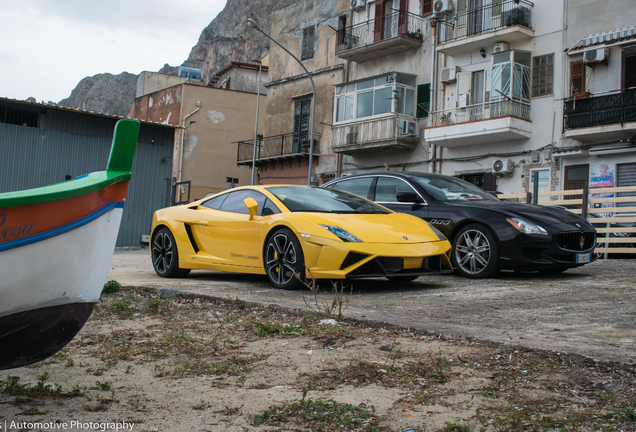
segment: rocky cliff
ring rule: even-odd
[[[107,73],[99,74],[82,79],[74,89],[69,97],[58,102],[58,105],[72,108],[122,116],[126,116],[135,97],[137,84],[137,75],[124,72],[118,75],[114,75]]]
[[[232,61],[248,62],[255,58],[261,59],[269,50],[269,40],[261,33],[248,27],[247,18],[253,18],[265,32],[270,32],[270,17],[273,10],[295,2],[297,0],[227,0],[226,6],[219,14],[202,32],[198,42],[192,49],[188,58],[185,62],[189,67],[202,67],[202,77],[206,82],[219,70]],[[62,100],[58,104],[63,106],[115,115],[126,116],[136,95],[137,75],[124,72],[118,75],[104,73],[82,79],[68,98]],[[174,67],[167,64],[157,72],[173,75],[178,74],[178,66]]]
[[[261,33],[247,26],[247,19],[250,18],[256,21],[261,29],[268,33],[270,32],[270,18],[273,10],[295,2],[297,0],[228,0],[224,9],[203,31],[198,42],[193,48],[187,61],[200,64],[202,69],[202,77],[207,81],[220,69],[232,61],[248,62],[255,58],[261,59],[269,50],[270,41]]]

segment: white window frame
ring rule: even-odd
[[[388,74],[384,75],[336,86],[333,105],[333,124],[337,125],[389,116],[398,115],[415,119],[416,114],[417,94],[417,81],[413,87],[402,83],[398,83],[397,74]],[[393,88],[393,97],[391,103],[391,111],[386,113],[372,114],[369,116],[357,117],[358,107],[358,96],[363,93],[373,92],[373,97],[372,106],[375,107],[375,100],[376,90],[384,89],[388,87]],[[404,89],[404,102],[406,102],[406,94],[407,90],[413,90],[412,115],[403,114],[397,111],[397,104],[398,100],[395,96],[398,92],[398,88]],[[346,101],[346,97],[350,97],[353,96],[353,116],[349,119],[338,120],[338,102],[341,99]],[[358,85],[367,83],[374,80],[373,86],[368,87],[358,90]],[[384,78],[389,78],[393,81],[385,84],[377,83]],[[401,73],[401,75],[413,77],[417,75]],[[353,90],[346,91],[349,86],[353,86]]]

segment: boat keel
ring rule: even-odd
[[[6,316],[0,318],[0,370],[17,368],[41,361],[51,356],[63,348],[79,332],[90,316],[95,303],[72,303],[63,305],[46,307],[22,312]]]

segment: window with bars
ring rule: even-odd
[[[546,54],[548,55],[538,56],[533,58],[533,68],[532,91],[532,96],[541,96],[551,94],[553,93],[554,71],[554,54]]]
[[[303,29],[302,41],[302,45],[301,60],[305,60],[310,59],[314,57],[314,47],[315,27],[311,26]]]

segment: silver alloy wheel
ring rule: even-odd
[[[474,275],[478,274],[484,270],[489,264],[491,256],[491,246],[485,234],[479,230],[472,229],[464,232],[457,240],[455,250],[457,265],[466,273]]]
[[[279,285],[286,285],[294,278],[297,271],[296,267],[297,259],[297,253],[294,244],[285,233],[274,235],[268,243],[266,254],[266,262],[268,274],[271,280],[276,282]]]
[[[152,253],[153,265],[155,269],[158,273],[165,273],[169,270],[172,263],[173,255],[173,244],[171,239],[167,233],[163,232],[159,232],[155,237],[153,243],[153,249]]]

